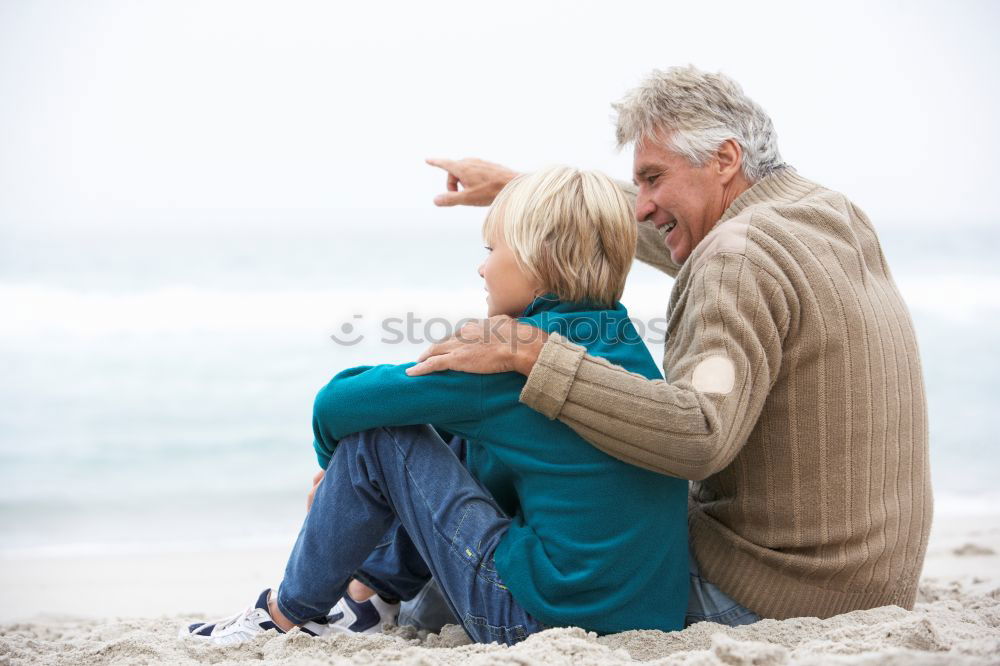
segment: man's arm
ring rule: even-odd
[[[439,158],[427,158],[426,163],[447,171],[446,191],[436,196],[433,202],[439,206],[472,205],[479,206],[489,206],[503,187],[519,173],[498,164],[473,158],[454,160]],[[673,277],[678,273],[680,266],[674,263],[664,243],[664,237],[651,222],[639,222],[636,258]],[[634,212],[637,189],[633,184],[623,181],[616,181],[631,202]]]
[[[362,366],[341,371],[320,391],[315,400],[313,414],[314,446],[321,467],[326,467],[339,439],[349,434],[376,427],[431,423],[445,427],[449,432],[473,438],[482,419],[482,375],[450,371],[419,377],[408,376],[405,371],[411,364]]]
[[[720,254],[707,261],[693,277],[685,305],[685,317],[669,336],[665,368],[669,381],[647,379],[585,353],[585,349],[556,334],[549,335],[521,393],[521,402],[552,418],[558,418],[595,446],[625,462],[676,477],[699,481],[727,467],[750,435],[777,374],[781,359],[781,339],[788,321],[788,310],[782,290],[769,275],[756,269],[742,254]]]

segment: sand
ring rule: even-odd
[[[220,648],[176,639],[176,630],[183,622],[216,617],[201,612],[109,618],[37,614],[24,621],[0,624],[0,664],[115,664],[134,663],[229,664],[253,662],[308,664],[546,664],[620,664],[640,661],[661,664],[716,664],[768,666],[782,664],[1000,664],[1000,517],[970,517],[939,522],[934,531],[917,604],[912,612],[894,606],[854,612],[824,620],[800,618],[782,621],[766,620],[747,627],[729,628],[703,622],[676,633],[644,631],[601,637],[576,629],[554,629],[539,634],[512,648],[471,644],[459,627],[446,627],[440,635],[423,635],[410,628],[399,628],[380,636],[340,636],[317,639],[295,632],[285,635],[270,634],[238,647]],[[9,562],[4,565],[3,585],[17,581],[3,606],[5,617],[11,616],[11,605],[32,588],[32,578],[44,573],[46,563],[35,561],[33,568]],[[102,582],[99,567],[97,578],[69,582],[82,565],[78,559],[60,564],[67,578],[48,585],[40,595],[43,600],[62,587],[63,596]],[[104,600],[120,595],[131,601],[118,607],[155,603],[156,595],[136,594],[134,578],[126,577],[121,590],[105,582]],[[170,576],[160,575],[161,585],[177,584]],[[102,565],[111,571],[121,563],[104,561]],[[92,596],[90,606],[109,607]]]

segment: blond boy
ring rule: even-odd
[[[688,595],[687,482],[625,464],[593,448],[570,428],[518,403],[526,378],[513,372],[488,375],[446,372],[417,377],[405,374],[411,364],[351,367],[335,376],[317,395],[314,410],[315,449],[324,474],[276,595],[265,589],[254,606],[222,623],[189,625],[181,633],[219,643],[236,643],[272,628],[284,632],[296,626],[316,635],[328,630],[327,614],[356,574],[382,596],[406,600],[433,575],[455,617],[475,641],[513,644],[549,626],[578,626],[604,634],[633,629],[681,629]],[[628,201],[613,182],[601,174],[558,167],[516,178],[498,196],[483,225],[489,255],[478,270],[487,288],[488,315],[514,316],[546,332],[555,331],[584,346],[588,353],[651,379],[662,376],[618,301],[634,254],[637,233]],[[400,555],[399,574],[365,570],[374,550],[391,546]]]

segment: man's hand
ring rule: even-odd
[[[320,469],[313,477],[313,486],[307,497],[307,513],[311,508],[315,493],[318,486],[325,476],[325,470]]]
[[[484,320],[468,322],[452,337],[430,346],[418,358],[419,363],[406,370],[407,375],[416,376],[449,369],[479,374],[490,374],[515,371],[528,376],[549,334],[536,327],[522,323],[506,315],[500,315]]]
[[[455,160],[428,158],[427,163],[445,170],[448,174],[446,187],[447,191],[435,197],[434,203],[439,206],[469,205],[478,206],[489,206],[504,186],[519,174],[501,165],[474,158]]]

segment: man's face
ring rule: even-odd
[[[714,158],[701,167],[694,167],[683,157],[665,147],[659,141],[647,140],[636,144],[634,155],[634,181],[639,189],[636,202],[636,218],[640,221],[650,220],[659,230],[672,227],[664,241],[674,263],[681,265],[725,212],[724,193],[724,179]]]

